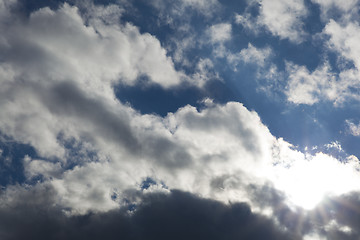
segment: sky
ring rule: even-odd
[[[38,0],[0,0],[0,238],[5,240],[20,239],[232,239],[351,240],[360,239],[360,46],[360,2],[356,0],[172,0],[90,0]]]

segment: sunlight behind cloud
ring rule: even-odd
[[[308,210],[313,209],[318,204],[327,196],[340,195],[352,191],[360,189],[360,175],[356,166],[354,166],[353,161],[354,156],[349,156],[346,162],[342,162],[330,156],[323,153],[318,153],[314,156],[304,156],[306,157],[293,162],[288,166],[283,165],[275,167],[276,174],[274,182],[277,187],[284,191],[287,195],[290,203]]]

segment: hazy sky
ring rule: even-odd
[[[360,239],[360,3],[356,0],[137,0],[90,1],[80,0],[58,1],[0,0],[0,239],[279,239]]]

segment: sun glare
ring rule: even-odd
[[[359,173],[350,161],[343,163],[328,155],[321,153],[319,153],[310,159],[302,159],[294,162],[288,167],[280,166],[276,166],[275,184],[279,189],[284,191],[286,194],[290,203],[308,210],[312,209],[323,200],[325,196],[339,195],[351,191],[360,189],[360,180]]]

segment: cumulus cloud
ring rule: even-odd
[[[64,154],[56,139],[58,134],[63,127],[53,114],[62,114],[64,109],[56,109],[56,101],[62,101],[61,97],[77,98],[82,107],[90,107],[91,102],[85,103],[90,98],[97,96],[108,99],[115,99],[112,88],[113,84],[135,84],[138,78],[144,75],[148,77],[150,82],[158,84],[166,88],[181,83],[182,73],[176,71],[170,58],[166,56],[166,52],[161,46],[158,40],[149,34],[140,34],[138,29],[132,25],[114,25],[104,22],[104,17],[109,9],[105,8],[96,9],[97,14],[88,18],[89,26],[85,25],[85,20],[81,18],[77,8],[65,4],[56,10],[43,8],[31,14],[24,24],[10,14],[7,19],[12,24],[2,24],[1,51],[6,58],[1,61],[0,68],[1,82],[2,86],[1,93],[1,130],[19,141],[31,144],[37,148],[40,153],[47,156],[60,156]],[[111,6],[111,16],[122,13],[119,9]],[[77,106],[72,106],[73,114],[77,115]],[[73,94],[76,89],[80,89],[77,97]],[[61,95],[70,89],[66,96]],[[70,81],[68,85],[61,84]],[[24,116],[19,119],[18,114]],[[67,99],[71,102],[76,99]]]
[[[1,98],[1,130],[17,141],[32,145],[39,155],[39,159],[24,158],[25,174],[29,179],[42,175],[58,194],[57,203],[75,214],[83,214],[89,211],[107,211],[122,205],[124,191],[138,188],[142,180],[150,177],[161,180],[169,189],[179,189],[223,201],[235,201],[240,197],[245,200],[250,198],[242,187],[252,183],[259,184],[277,179],[276,174],[272,176],[268,174],[273,164],[287,156],[286,167],[294,157],[306,159],[284,141],[275,138],[261,121],[256,112],[247,110],[241,103],[231,102],[223,105],[212,104],[200,111],[193,106],[186,106],[164,118],[153,115],[142,115],[128,106],[122,104],[114,96],[112,85],[119,81],[132,85],[141,73],[147,74],[152,81],[167,87],[180,82],[171,78],[177,74],[156,38],[140,32],[130,24],[117,26],[105,24],[102,19],[87,17],[90,25],[86,26],[76,8],[65,4],[57,10],[44,8],[32,13],[24,26],[16,25],[15,29],[6,29],[8,38],[16,39],[11,33],[18,29],[28,34],[28,38],[10,43],[25,50],[16,55],[12,47],[3,49],[9,58],[3,64],[4,86]],[[259,51],[251,45],[238,54],[245,61],[258,61],[270,55],[270,50]],[[66,147],[67,140],[76,144],[84,142],[77,151],[95,153],[96,159],[79,159],[71,157],[72,148]],[[170,66],[171,71],[164,74],[150,70],[153,63],[162,67]],[[209,72],[205,69],[212,64],[210,60],[203,60],[198,71]],[[109,50],[108,43],[120,52]],[[221,33],[220,41],[228,39],[228,30],[225,39]],[[135,46],[139,51],[128,51]]]
[[[256,112],[237,102],[218,103],[204,100],[206,105],[198,108],[187,105],[164,117],[152,114],[142,114],[128,105],[121,103],[114,94],[114,85],[157,84],[165,89],[183,84],[184,79],[196,80],[198,86],[217,74],[210,74],[214,62],[208,58],[200,59],[193,75],[187,76],[176,68],[157,38],[147,33],[142,33],[131,23],[122,23],[119,19],[124,9],[114,5],[107,6],[85,5],[81,12],[77,7],[64,4],[55,9],[41,8],[19,20],[4,3],[0,8],[6,21],[1,19],[0,29],[3,33],[0,42],[0,51],[5,57],[0,59],[0,131],[14,141],[32,146],[36,152],[36,157],[25,156],[22,161],[26,183],[19,185],[9,185],[0,193],[0,236],[5,239],[35,238],[40,239],[68,239],[109,237],[109,239],[121,236],[137,239],[172,239],[181,238],[236,239],[240,238],[257,239],[296,239],[307,234],[325,234],[318,229],[312,228],[305,209],[295,207],[307,222],[302,229],[295,229],[299,221],[291,206],[301,205],[308,191],[317,198],[310,198],[313,207],[328,195],[335,199],[346,191],[359,191],[359,160],[354,156],[343,162],[321,152],[314,155],[300,152],[288,142],[273,135]],[[300,66],[288,64],[289,80],[289,99],[294,102],[311,104],[317,102],[321,93],[314,88],[328,88],[324,81],[331,75],[326,68],[310,72]],[[277,36],[295,41],[300,39],[297,25],[292,18],[281,20],[271,15],[269,2],[263,1],[259,21]],[[263,67],[272,53],[271,48],[258,49],[250,44],[236,55],[227,55],[229,62],[257,63]],[[226,23],[210,27],[208,33],[214,43],[220,45],[231,38],[231,25]],[[357,228],[350,219],[336,222],[319,222],[328,226],[326,233],[335,230],[356,235]],[[275,10],[286,15],[283,4],[300,18],[305,15],[301,1],[289,3],[274,3]],[[205,8],[205,1],[183,1],[184,5]],[[285,32],[281,32],[275,21],[283,21]],[[325,97],[337,99],[330,88]],[[305,171],[308,175],[306,181],[301,181]],[[342,177],[335,181],[334,174]],[[176,216],[173,223],[168,220]]]
[[[302,42],[306,34],[303,29],[303,25],[302,20],[306,17],[308,12],[306,8],[303,0],[290,0],[292,1],[278,0],[274,1],[268,0],[253,1],[251,4],[259,4],[259,15],[255,17],[250,14],[246,12],[240,16],[240,14],[236,15],[236,22],[242,25],[246,28],[257,33],[263,27],[269,31],[275,36],[277,36],[281,39],[287,39],[293,42],[298,43]]]
[[[22,25],[15,23],[11,26],[3,26],[4,33],[3,37],[10,46],[2,45],[2,49],[7,57],[7,61],[11,61],[13,68],[17,67],[17,74],[26,74],[33,79],[43,77],[46,73],[48,78],[61,80],[71,78],[93,87],[98,87],[100,78],[105,87],[107,82],[112,83],[119,81],[131,84],[141,75],[147,75],[154,82],[166,87],[178,84],[180,80],[180,75],[174,69],[171,59],[166,56],[166,52],[155,37],[148,34],[140,34],[137,28],[129,24],[123,26],[119,25],[106,25],[98,13],[86,20],[91,24],[87,26],[79,14],[77,8],[65,4],[56,11],[44,8],[32,13],[26,25]],[[46,72],[42,72],[41,64],[46,64]],[[96,9],[99,11],[103,10],[103,14],[108,13],[102,9]],[[24,37],[19,39],[19,34]],[[19,52],[19,47],[24,50]],[[29,62],[29,58],[34,61]]]

